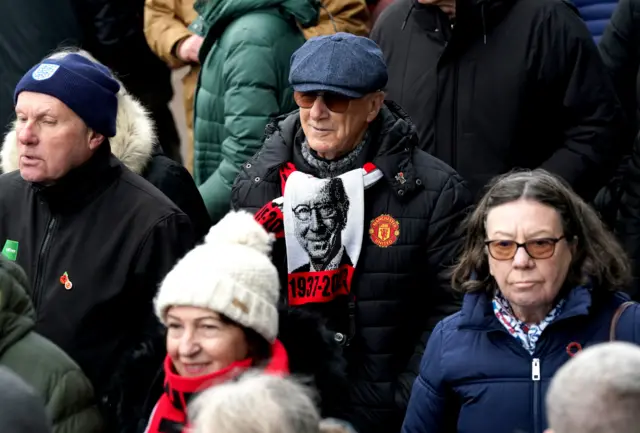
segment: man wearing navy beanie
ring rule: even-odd
[[[156,371],[163,357],[161,351],[151,361],[143,361],[150,348],[162,347],[162,331],[152,311],[152,302],[157,286],[179,258],[194,245],[191,222],[168,198],[138,175],[131,172],[111,154],[109,138],[115,135],[119,85],[106,68],[80,55],[71,54],[59,59],[46,59],[29,70],[16,86],[14,97],[19,170],[0,176],[0,244],[4,257],[18,263],[27,273],[31,286],[30,294],[37,314],[36,330],[66,351],[82,368],[93,384],[111,431],[134,431],[128,420],[118,419],[116,409],[125,407],[131,413],[143,405],[149,385],[139,371]],[[141,392],[139,396],[125,395],[120,387],[122,383]]]

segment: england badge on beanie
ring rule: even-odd
[[[51,78],[59,68],[61,66],[53,64],[44,63],[39,65],[37,69],[31,74],[33,78],[38,81],[42,81]]]

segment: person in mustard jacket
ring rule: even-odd
[[[317,25],[302,29],[303,34],[306,39],[313,37],[332,34],[339,32],[349,33],[360,36],[368,36],[370,29],[370,22],[369,11],[364,0],[320,0],[321,6],[319,10],[318,21]]]
[[[198,53],[204,37],[194,33],[188,28],[197,17],[197,13],[194,9],[194,0],[145,0],[144,30],[147,41],[153,52],[172,68],[180,68],[188,65],[190,69],[182,80],[188,136],[185,165],[189,172],[193,173],[194,154],[193,133],[193,118],[194,96],[200,67]],[[341,31],[367,37],[370,30],[368,9],[364,0],[323,0],[319,13],[317,25],[302,29],[305,39]]]
[[[145,0],[144,19],[144,32],[148,43],[153,52],[172,68],[178,68],[189,65],[189,70],[182,80],[183,86],[183,99],[185,110],[188,135],[187,141],[184,145],[186,151],[185,160],[185,166],[189,172],[193,174],[193,109],[195,89],[200,68],[198,57],[199,48],[204,38],[191,32],[188,27],[197,16],[194,6],[194,0]]]

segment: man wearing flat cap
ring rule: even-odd
[[[117,94],[119,85],[105,68],[77,54],[71,54],[60,59],[47,59],[30,69],[17,84],[14,95],[19,170],[0,176],[0,234],[4,256],[20,265],[29,277],[30,293],[37,316],[36,331],[50,339],[64,350],[79,364],[93,384],[108,420],[113,423],[115,408],[121,413],[134,409],[133,395],[146,396],[149,384],[144,382],[144,372],[155,371],[157,365],[139,364],[155,339],[162,339],[161,330],[154,318],[152,304],[157,285],[180,257],[194,245],[190,221],[174,204],[148,182],[130,171],[111,154],[109,140],[116,132]],[[123,396],[131,398],[125,405],[118,399]],[[128,431],[120,426],[107,431]],[[121,388],[117,383],[124,383],[127,389]]]
[[[277,119],[267,126],[263,145],[254,158],[245,164],[233,187],[233,207],[254,210],[257,220],[277,235],[273,258],[282,275],[282,298],[292,307],[312,310],[326,319],[348,361],[349,398],[335,415],[353,423],[358,431],[369,433],[399,432],[410,392],[429,333],[437,321],[457,309],[458,304],[443,270],[455,259],[460,240],[454,231],[470,202],[470,196],[461,178],[447,165],[417,148],[417,137],[412,122],[400,107],[383,99],[388,71],[378,46],[372,40],[343,33],[310,39],[292,57],[289,79],[299,110]],[[336,177],[341,179],[348,208],[342,213],[329,203],[304,201],[307,191],[316,190]],[[300,205],[304,206],[304,249],[298,241]],[[348,261],[335,259],[342,252],[349,257]],[[301,267],[315,257],[314,266]],[[323,256],[326,264],[317,263]]]

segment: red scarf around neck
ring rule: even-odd
[[[168,354],[164,362],[165,379],[164,386],[164,392],[155,407],[145,433],[182,433],[187,431],[187,407],[194,395],[211,387],[233,379],[252,367],[253,361],[249,359],[237,362],[222,370],[207,375],[196,377],[183,377],[176,373],[171,360]],[[264,369],[265,373],[276,375],[285,375],[289,373],[288,358],[285,348],[277,339],[272,346],[272,356],[268,364]]]

